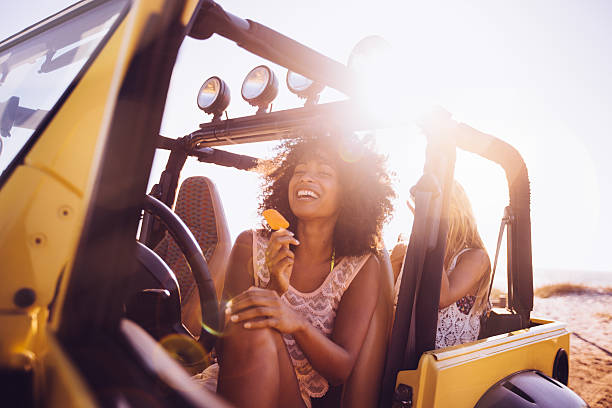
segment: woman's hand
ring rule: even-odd
[[[277,330],[282,333],[293,333],[303,328],[306,323],[301,316],[296,313],[282,301],[280,297],[276,291],[254,287],[250,287],[247,291],[241,293],[230,301],[226,311],[230,316],[229,320],[234,323],[242,323],[244,328],[251,329],[256,329],[269,327]]]
[[[272,233],[268,245],[266,252],[266,264],[270,273],[270,279],[269,288],[276,291],[281,296],[288,288],[292,271],[295,255],[289,248],[290,244],[299,245],[292,232],[285,229],[281,229]]]
[[[415,208],[414,199],[411,197],[410,199],[406,200],[406,203],[409,209],[413,215],[414,217],[415,213]]]

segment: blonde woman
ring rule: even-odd
[[[490,261],[479,233],[469,200],[464,190],[459,183],[455,181],[452,189],[449,213],[449,225],[440,292],[438,319],[435,347],[437,349],[477,340],[480,329],[480,316],[489,309],[487,294],[491,271]],[[397,291],[401,278],[401,263],[397,262],[393,264]],[[399,242],[393,252],[401,251],[405,254],[407,244]]]

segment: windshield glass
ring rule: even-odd
[[[0,168],[3,176],[21,152],[27,149],[28,144],[49,113],[76,81],[81,72],[107,37],[128,2],[127,0],[110,0],[98,6],[85,5],[79,9],[68,9],[60,13],[41,25],[32,27],[0,45]]]

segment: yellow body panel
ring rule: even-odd
[[[181,16],[181,23],[186,26],[188,26],[187,25],[191,19],[195,10],[195,9],[199,2],[199,0],[187,0],[184,7],[183,12]]]
[[[12,303],[14,295],[20,288],[33,288],[36,294],[36,306],[45,307],[51,302],[59,275],[66,264],[69,251],[75,240],[75,229],[82,203],[81,198],[71,189],[54,177],[38,169],[26,166],[20,166],[4,187],[0,196],[0,213],[13,215],[9,217],[3,217],[0,225],[0,257],[3,261],[2,273],[6,278],[0,290],[0,307],[2,311],[15,311],[19,309]]]
[[[48,336],[48,351],[45,360],[44,378],[45,386],[45,405],[51,407],[77,407],[81,408],[94,407],[98,406],[93,398],[93,394],[83,380],[81,374],[77,371],[56,341],[52,334]]]
[[[569,332],[565,329],[565,324],[540,321],[544,324],[530,328],[466,344],[428,352],[423,355],[416,370],[401,371],[398,375],[396,384],[405,384],[413,387],[413,407],[473,407],[484,393],[494,384],[510,374],[527,369],[538,370],[551,377],[555,355],[561,347],[569,352]]]
[[[44,325],[48,317],[48,313],[46,308],[34,307],[26,311],[18,312],[11,314],[6,313],[2,317],[3,323],[0,329],[0,337],[2,341],[1,345],[3,350],[2,361],[2,366],[16,369],[21,368],[31,369],[40,362],[32,350],[46,350],[46,338],[45,332],[38,329]],[[5,349],[11,351],[11,354],[5,353]]]
[[[0,366],[16,368],[34,368],[38,374],[47,350],[48,306],[53,299],[60,275],[64,274],[55,307],[57,317],[62,306],[66,284],[70,278],[70,270],[97,175],[100,158],[106,142],[108,129],[121,84],[134,55],[151,40],[142,34],[150,17],[161,12],[165,0],[137,0],[132,2],[131,9],[24,159],[24,163],[15,169],[0,190],[0,256],[2,260],[0,294]],[[32,306],[22,309],[13,304],[14,295],[20,288],[32,288],[37,296]],[[40,389],[43,376],[35,374],[36,388]],[[195,2],[190,1],[183,15],[193,10]],[[51,329],[57,327],[60,319],[51,319]]]

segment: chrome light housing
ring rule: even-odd
[[[241,92],[243,99],[247,101],[250,105],[259,107],[258,113],[266,112],[270,103],[274,100],[278,93],[278,81],[273,71],[268,67],[264,65],[260,65],[249,72],[243,82]]]
[[[213,114],[213,121],[218,120],[229,104],[230,100],[230,90],[226,83],[218,77],[214,76],[207,79],[203,84],[199,91],[197,98],[198,107],[208,114]]]
[[[383,37],[376,35],[372,35],[364,38],[357,43],[351,52],[347,64],[348,68],[358,73],[365,73],[369,74],[373,69],[377,71],[386,71],[393,63],[390,58],[391,50],[390,44]]]
[[[316,82],[304,76],[290,70],[287,73],[286,81],[288,89],[299,97],[306,99],[306,106],[318,102],[320,92],[324,89],[324,85]]]

